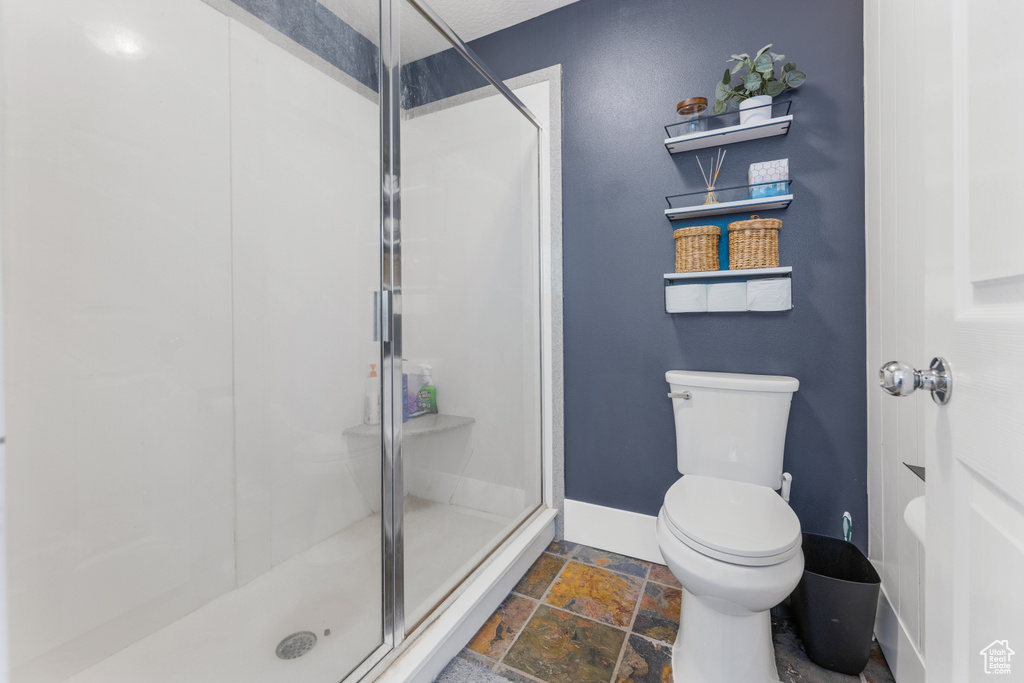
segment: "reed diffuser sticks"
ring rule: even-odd
[[[698,156],[696,158],[707,188],[708,192],[703,205],[715,204],[719,202],[714,191],[717,181],[718,176],[721,170],[727,150],[723,150],[719,148],[715,157],[712,158],[710,164],[710,172],[706,172]]]

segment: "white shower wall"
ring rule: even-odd
[[[232,178],[234,273],[236,438],[238,490],[238,576],[242,584],[380,508],[380,443],[346,443],[341,430],[362,422],[364,387],[371,363],[379,363],[378,345],[373,342],[371,325],[372,295],[380,280],[378,106],[290,55],[240,24],[231,22]]]
[[[201,2],[145,0],[3,0],[4,325],[8,434],[7,457],[8,580],[13,681],[59,680],[158,629],[369,514],[379,491],[379,452],[348,452],[341,431],[361,421],[364,372],[377,353],[370,337],[369,298],[379,273],[377,105]]]
[[[7,2],[3,3],[4,121],[4,324],[8,428],[7,490],[10,654],[15,680],[46,680],[60,675],[59,662],[96,658],[233,587],[233,475],[231,379],[230,176],[227,21],[199,3],[124,2]],[[115,16],[148,53],[143,59],[117,59],[95,47],[87,32],[91,25],[97,32]]]
[[[432,364],[441,412],[472,417],[477,421],[464,434],[450,436],[447,442],[429,438],[407,441],[404,467],[409,490],[413,495],[512,517],[540,503],[540,470],[537,465],[541,416],[539,377],[540,359],[538,193],[538,130],[499,95],[477,98],[479,91],[414,109],[403,123],[403,352],[414,372],[418,363]],[[526,87],[520,96],[537,100],[529,105],[547,111],[546,84]]]

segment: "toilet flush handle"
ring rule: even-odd
[[[668,393],[667,396],[672,399],[690,400],[692,396],[689,391],[684,391],[677,393]]]

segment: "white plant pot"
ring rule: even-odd
[[[751,124],[772,119],[772,114],[771,109],[772,97],[765,95],[748,98],[739,104],[739,117],[741,125]]]

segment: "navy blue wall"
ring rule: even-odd
[[[849,509],[855,521],[854,541],[867,548],[863,132],[862,5],[858,1],[787,0],[766,4],[758,0],[584,0],[473,42],[471,46],[503,80],[555,64],[563,65],[563,184],[566,497],[651,515],[658,512],[665,491],[677,478],[673,419],[663,374],[670,368],[793,375],[801,381],[790,416],[785,466],[794,476],[792,504],[806,530],[840,536],[842,512]],[[805,86],[792,94],[795,122],[788,136],[730,145],[720,184],[744,184],[748,163],[789,157],[795,200],[788,210],[764,214],[782,218],[781,265],[793,265],[794,311],[777,314],[665,315],[662,274],[674,270],[673,226],[663,217],[664,196],[701,187],[693,153],[673,156],[663,148],[664,125],[676,121],[675,102],[694,95],[711,96],[731,52],[752,52],[770,42],[809,75]]]

